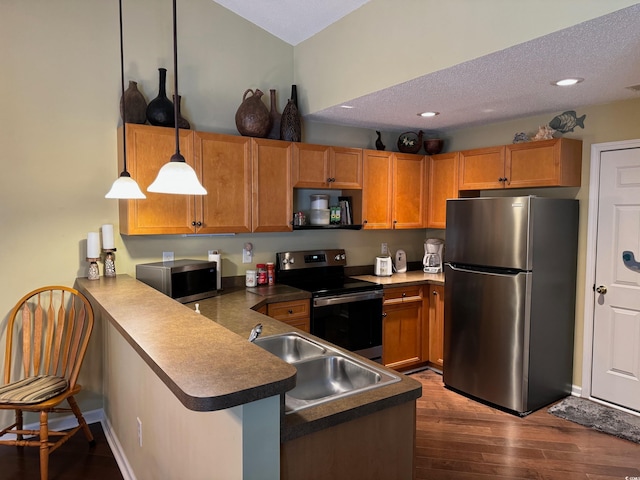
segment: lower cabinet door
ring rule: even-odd
[[[404,369],[422,363],[422,301],[416,302],[406,302],[383,306],[383,362],[385,366],[396,369]]]
[[[428,361],[432,364],[443,369],[444,359],[444,286],[438,285],[429,285],[425,287],[429,293],[429,310],[428,314],[429,342],[429,352]]]

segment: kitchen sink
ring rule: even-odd
[[[285,394],[285,413],[291,413],[326,402],[400,381],[400,377],[381,368],[368,364],[349,354],[324,343],[305,337],[297,332],[257,338],[254,343],[296,367],[297,371],[297,380],[296,387]]]
[[[259,338],[254,341],[255,344],[289,363],[293,363],[302,360],[323,355],[328,351],[325,348],[318,344],[295,333],[289,333],[282,335],[277,335]]]

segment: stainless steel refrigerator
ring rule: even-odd
[[[523,415],[570,394],[572,381],[577,247],[578,235],[578,204],[577,200],[520,196],[516,197],[485,197],[448,200],[446,219],[445,280],[444,384],[449,388],[498,407]]]

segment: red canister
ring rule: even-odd
[[[257,264],[257,284],[260,285],[267,285],[268,281],[267,276],[267,272],[266,265],[264,264]]]
[[[273,262],[269,262],[266,264],[267,270],[267,275],[268,285],[274,285],[275,283],[275,267]]]

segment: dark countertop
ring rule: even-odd
[[[95,309],[99,309],[184,405],[191,410],[210,411],[228,408],[271,396],[281,395],[295,387],[296,368],[247,341],[251,329],[258,323],[263,323],[262,336],[294,331],[295,328],[254,311],[269,303],[311,298],[308,292],[281,285],[269,287],[243,288],[229,290],[218,296],[185,305],[179,303],[127,275],[119,275],[114,278],[101,277],[97,282],[82,278],[77,279],[77,288],[87,295]],[[282,416],[281,438],[283,442],[419,398],[421,394],[421,384],[410,377],[393,372],[401,377],[400,382],[348,396]],[[199,304],[200,314],[194,312],[195,303]],[[359,356],[362,361],[373,363]]]

